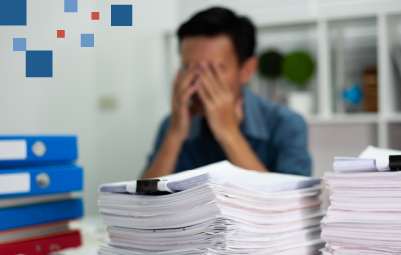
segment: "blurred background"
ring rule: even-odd
[[[77,134],[79,138],[80,158],[78,163],[85,167],[85,191],[86,215],[98,214],[97,204],[98,186],[103,183],[135,179],[140,177],[152,146],[159,123],[170,110],[171,83],[179,64],[178,46],[175,31],[181,23],[200,10],[213,6],[227,7],[252,19],[258,30],[257,56],[263,64],[248,86],[255,92],[287,105],[304,116],[309,126],[309,149],[313,159],[313,176],[320,178],[325,171],[331,171],[334,156],[357,156],[368,145],[401,149],[401,104],[399,100],[401,85],[401,0],[158,0],[78,0],[78,13],[64,13],[63,0],[28,0],[27,26],[0,26],[0,134]],[[27,50],[53,50],[53,78],[25,78],[25,52],[13,51],[13,38],[27,38]],[[110,27],[110,4],[133,4],[133,27]],[[94,48],[80,48],[81,33],[94,33]],[[100,20],[94,21],[90,19],[91,12],[100,12]],[[56,38],[56,30],[66,30],[64,39]]]

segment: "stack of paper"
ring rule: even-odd
[[[330,199],[331,203],[326,216],[322,221],[322,238],[327,242],[326,247],[321,253],[326,254],[346,255],[353,254],[375,254],[379,255],[392,254],[401,254],[401,172],[393,171],[381,171],[375,170],[367,165],[367,159],[362,159],[359,161],[355,158],[353,165],[354,169],[359,168],[357,172],[353,171],[348,164],[348,172],[344,168],[336,173],[325,173],[324,178],[330,191]],[[369,153],[374,153],[367,155],[362,154],[361,156],[375,158],[375,155],[382,157],[383,150],[379,150],[371,147]],[[401,152],[391,151],[390,154],[401,154]],[[363,172],[363,166],[366,166],[366,172]]]
[[[389,165],[389,155],[400,155],[401,151],[386,149],[377,148],[372,146],[368,146],[359,156],[358,158],[348,157],[335,157],[335,160],[333,164],[333,167],[336,172],[344,173],[361,172],[369,172],[386,171],[390,170]]]
[[[100,247],[100,254],[271,254],[317,254],[323,243],[320,239],[319,223],[323,215],[320,204],[319,196],[321,192],[320,180],[299,176],[259,172],[240,169],[225,161],[202,168],[160,178],[168,180],[166,187],[176,193],[165,195],[147,195],[135,193],[131,194],[127,193],[132,183],[105,184],[100,187],[101,194],[98,201],[99,209],[109,232],[110,242]]]

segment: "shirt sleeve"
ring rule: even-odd
[[[312,161],[309,153],[307,144],[308,136],[307,125],[303,118],[299,115],[287,109],[288,112],[283,116],[279,122],[276,130],[277,140],[276,139],[278,151],[276,153],[275,172],[278,172],[292,174],[307,176],[311,176]]]
[[[170,117],[168,116],[162,121],[159,127],[153,147],[151,152],[148,157],[147,163],[143,171],[142,172],[143,175],[146,171],[148,169],[155,158],[158,152],[163,141],[165,135],[167,131],[169,125]]]

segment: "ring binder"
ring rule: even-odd
[[[77,160],[78,156],[77,136],[0,136],[0,169],[18,168],[21,167],[51,165],[70,164]]]
[[[4,169],[0,170],[0,198],[28,196],[37,195],[63,193],[77,191],[81,191],[83,188],[83,168],[75,165],[54,165],[56,166],[28,167],[13,169]]]

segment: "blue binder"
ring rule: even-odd
[[[0,136],[0,169],[15,167],[51,164],[66,164],[74,162],[78,158],[77,140],[76,136]]]
[[[81,199],[74,199],[68,200],[40,204],[16,207],[10,208],[0,209],[0,220],[1,218],[0,231],[4,230],[34,225],[64,220],[68,220],[72,219],[81,218],[83,215],[83,204]]]
[[[4,170],[0,170],[0,185],[3,184],[0,188],[0,198],[23,196],[38,195],[58,193],[65,193],[75,191],[81,191],[83,187],[84,176],[82,167],[74,165],[56,165],[52,166],[38,166],[26,168],[19,168]],[[6,186],[8,183],[8,189]]]

